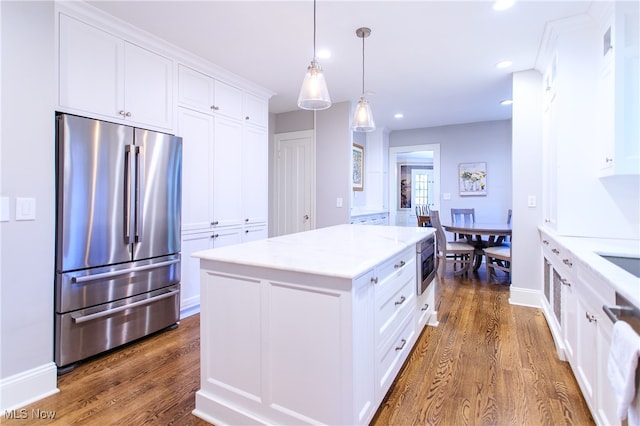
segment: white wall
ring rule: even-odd
[[[352,132],[350,127],[351,109],[351,102],[333,103],[329,109],[316,112],[316,224],[317,228],[349,223],[350,219],[351,174]],[[336,198],[342,198],[342,207],[336,207]]]
[[[476,222],[506,221],[507,210],[512,207],[511,168],[511,121],[506,120],[397,131],[391,131],[388,146],[393,147],[432,144],[439,144],[441,157],[440,190],[440,211],[447,217],[451,208],[475,207]],[[458,192],[458,164],[470,162],[487,162],[487,196],[460,196]],[[446,193],[450,194],[450,200],[444,199]]]
[[[39,2],[1,1],[2,71],[1,89],[2,93],[1,166],[0,196],[10,198],[10,221],[0,223],[2,254],[0,261],[1,284],[0,289],[0,410],[4,410],[24,401],[36,399],[44,394],[56,391],[56,371],[53,359],[54,198],[54,119],[55,89],[54,2]],[[16,197],[30,197],[36,199],[36,221],[15,221],[15,201]],[[17,375],[29,376],[18,385]]]
[[[512,115],[513,135],[512,173],[513,177],[513,229],[511,302],[516,304],[537,305],[539,297],[535,294],[541,292],[542,278],[542,261],[539,241],[538,226],[542,221],[542,211],[540,203],[542,202],[542,117],[541,113],[542,93],[542,75],[534,70],[513,73],[513,111]],[[528,207],[528,197],[532,195],[536,197],[538,207],[532,208]]]

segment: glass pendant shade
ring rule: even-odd
[[[332,102],[331,102],[323,72],[320,66],[314,59],[308,68],[299,94],[298,103],[298,107],[307,110],[322,110],[327,109],[331,106]]]
[[[370,106],[362,95],[356,107],[353,118],[352,125],[352,130],[358,132],[370,132],[375,130],[375,125],[373,117]]]

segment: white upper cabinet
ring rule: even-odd
[[[179,101],[180,105],[195,109],[202,112],[212,114],[212,113],[240,120],[243,119],[243,94],[241,89],[228,84],[185,66],[179,64]]]
[[[268,137],[265,129],[245,126],[243,138],[242,159],[243,179],[242,183],[243,197],[243,204],[244,222],[248,225],[267,222],[268,211],[268,163],[266,160],[268,157]]]
[[[268,123],[268,101],[263,97],[256,96],[250,93],[244,93],[244,118],[246,123],[262,127],[267,127]]]
[[[172,60],[114,36],[93,26],[61,13],[60,17],[59,58],[59,107],[66,111],[94,117],[166,129],[172,129],[173,95],[173,64]]]
[[[600,57],[600,70],[601,74],[598,90],[598,138],[601,142],[600,163],[600,176],[621,175],[640,175],[640,101],[640,40],[638,36],[640,29],[640,6],[638,2],[603,2],[603,7],[608,7],[602,12],[598,50]]]

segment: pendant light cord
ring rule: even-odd
[[[316,0],[314,0],[314,4],[313,23],[313,59],[315,62],[316,58]]]
[[[365,38],[363,35],[362,40],[362,89],[362,96],[364,96],[365,90],[365,42]]]

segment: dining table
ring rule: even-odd
[[[482,263],[483,251],[484,248],[502,244],[506,238],[511,236],[512,231],[512,227],[510,223],[493,223],[465,221],[456,221],[451,223],[443,223],[442,226],[446,231],[463,235],[467,243],[473,246],[475,250],[473,270],[477,271]],[[487,237],[485,240],[483,237]]]

